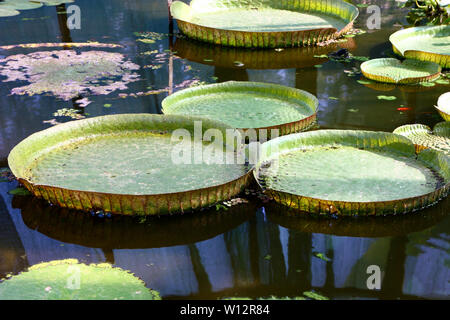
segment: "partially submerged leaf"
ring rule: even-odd
[[[305,291],[304,293],[303,291],[303,295],[311,299],[316,300],[328,300],[330,299],[316,292],[310,291]]]
[[[326,256],[326,255],[322,253],[317,252],[313,254],[315,255],[314,256],[322,260],[328,262],[332,260],[330,259]]]
[[[397,99],[398,98],[394,96],[390,96],[380,95],[376,97],[379,99],[377,100],[383,100],[392,101]]]
[[[31,195],[31,194],[26,188],[20,187],[19,188],[13,189],[8,191],[9,194],[13,195],[17,195],[22,196]]]

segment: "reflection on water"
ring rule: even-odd
[[[55,259],[76,258],[85,263],[106,261],[133,272],[166,298],[215,298],[227,296],[296,296],[312,288],[332,298],[449,298],[449,198],[432,208],[404,217],[337,219],[312,219],[308,217],[294,217],[287,210],[272,203],[264,207],[254,202],[224,211],[209,211],[178,217],[140,219],[121,217],[103,220],[82,214],[52,207],[30,198],[14,198],[6,192],[16,187],[16,182],[0,182],[0,277],[8,273],[17,273],[36,263]],[[141,67],[139,74],[142,80],[131,84],[129,89],[121,92],[128,95],[123,99],[116,93],[88,97],[93,102],[83,109],[85,117],[121,113],[160,113],[160,102],[168,93],[141,95],[135,93],[172,87],[176,91],[194,80],[210,83],[231,80],[246,80],[278,83],[306,90],[318,96],[320,101],[319,122],[322,127],[349,129],[392,130],[400,125],[417,122],[432,126],[441,120],[433,107],[439,95],[449,90],[449,86],[439,85],[431,88],[403,87],[371,87],[358,83],[359,75],[349,76],[343,72],[359,66],[358,62],[341,63],[315,57],[343,47],[356,56],[380,57],[393,55],[387,36],[399,28],[393,25],[405,15],[395,10],[395,2],[363,1],[382,6],[383,29],[369,32],[328,48],[286,49],[282,51],[257,51],[215,47],[177,38],[171,43],[167,37],[152,44],[137,42],[134,32],[148,31],[168,33],[166,1],[118,0],[76,0],[82,11],[82,30],[64,29],[64,15],[58,15],[54,7],[23,11],[18,17],[0,18],[0,45],[23,43],[72,41],[76,42],[95,41],[121,44],[123,48],[113,49]],[[53,113],[64,107],[73,108],[72,102],[65,102],[49,95],[22,96],[10,95],[12,89],[24,83],[0,82],[0,166],[5,165],[5,159],[13,146],[30,134],[51,125],[42,121],[54,118]],[[368,265],[378,265],[383,272],[382,291],[367,290]],[[33,49],[0,50],[0,57],[34,51]],[[368,15],[362,7],[358,26],[363,28]],[[389,94],[397,98],[392,101],[378,101],[377,96]],[[58,117],[59,123],[71,119]],[[174,56],[166,51],[172,48]]]
[[[0,214],[9,234],[1,239],[0,261],[7,261],[7,272],[18,272],[30,265],[43,261],[73,257],[85,262],[109,262],[131,271],[140,277],[150,286],[160,291],[165,298],[209,299],[230,296],[298,295],[312,288],[332,298],[409,298],[428,297],[445,298],[448,294],[449,258],[450,238],[447,231],[450,223],[448,212],[449,198],[431,209],[405,216],[368,219],[358,218],[331,219],[296,217],[288,210],[274,203],[258,208],[254,201],[222,211],[213,209],[177,217],[146,218],[114,217],[110,219],[99,219],[84,213],[61,209],[29,197],[10,196],[6,191],[15,187],[15,182],[0,184],[0,200],[7,204]],[[381,291],[371,291],[366,288],[367,268],[371,265],[378,265],[384,273]],[[325,260],[318,257],[318,252],[326,256]]]

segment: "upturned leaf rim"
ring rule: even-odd
[[[240,92],[249,92],[273,95],[276,98],[292,98],[303,102],[310,110],[313,113],[308,117],[299,119],[295,121],[270,126],[246,128],[236,128],[244,134],[248,129],[253,129],[258,132],[261,130],[279,130],[279,135],[285,135],[310,129],[317,122],[317,114],[319,103],[318,98],[306,91],[282,85],[268,83],[245,81],[228,81],[226,82],[197,86],[181,90],[163,99],[162,104],[162,112],[167,115],[172,115],[179,114],[176,110],[176,104],[184,99],[213,93]],[[218,119],[211,119],[207,117],[202,118],[219,121]]]
[[[320,215],[355,216],[382,216],[408,213],[425,208],[434,204],[448,195],[450,188],[450,158],[441,152],[430,149],[424,150],[417,154],[414,144],[407,138],[393,133],[355,130],[319,130],[293,134],[273,139],[262,144],[261,155],[253,172],[255,179],[262,190],[277,202],[303,213]],[[399,155],[415,157],[420,161],[435,170],[444,180],[444,185],[429,193],[423,195],[387,201],[356,202],[333,200],[326,200],[319,198],[305,196],[263,187],[260,182],[259,176],[259,170],[264,162],[277,154],[305,147],[322,146],[332,146],[341,145],[369,149],[388,150]]]
[[[412,59],[407,59],[402,61],[394,58],[377,58],[362,63],[360,67],[363,74],[366,78],[379,82],[385,83],[402,84],[410,84],[408,85],[418,84],[435,80],[440,76],[442,69],[440,65],[433,62],[425,61],[419,61]],[[404,71],[405,75],[400,79],[396,80],[394,76],[383,75],[373,72],[373,68],[382,68],[387,65],[391,66],[400,65],[404,66],[408,64],[416,65],[416,67],[423,67],[423,71],[428,73],[428,76],[416,77],[406,76],[407,70]]]
[[[220,122],[202,118],[174,115],[140,114],[118,114],[102,116],[67,122],[35,133],[24,139],[12,149],[8,157],[8,164],[15,177],[35,196],[58,206],[82,211],[101,210],[115,214],[132,215],[150,215],[181,214],[187,211],[199,209],[230,198],[240,193],[251,181],[251,175],[252,167],[246,165],[246,173],[237,178],[220,184],[197,189],[171,193],[149,194],[122,194],[70,189],[57,186],[34,184],[29,178],[28,169],[33,160],[46,153],[49,149],[56,148],[71,140],[110,132],[128,130],[140,130],[161,132],[170,132],[182,128],[194,133],[194,121],[202,121],[202,131],[211,128],[220,130],[225,134],[226,129],[233,129]]]
[[[424,26],[402,29],[392,34],[389,38],[395,53],[406,58],[419,60],[422,61],[429,61],[434,62],[440,65],[444,68],[450,68],[450,54],[441,54],[429,51],[425,51],[414,47],[414,38],[418,36],[426,36],[433,37],[437,33],[441,32],[447,35],[450,35],[450,25],[442,25],[440,26]],[[399,42],[408,38],[412,44],[407,47],[409,48],[402,48],[399,46]]]
[[[177,22],[180,30],[189,37],[201,41],[228,46],[252,48],[273,48],[316,45],[321,42],[336,38],[349,31],[353,26],[354,22],[359,15],[359,11],[357,7],[347,2],[339,0],[286,0],[282,1],[276,0],[249,0],[242,2],[227,0],[191,0],[190,6],[180,1],[174,1],[170,7],[170,12]],[[329,14],[342,19],[348,24],[341,30],[332,27],[328,28],[313,28],[306,30],[272,32],[242,31],[222,29],[200,25],[191,22],[190,19],[196,7],[217,9],[241,7],[256,8],[265,7],[304,12],[316,12]]]

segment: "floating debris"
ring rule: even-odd
[[[85,47],[108,48],[122,48],[123,46],[119,44],[104,43],[94,42],[85,42],[81,43],[69,42],[63,42],[61,43],[34,43],[22,44],[8,45],[0,46],[0,50],[8,50],[18,48],[39,48],[52,47],[77,48]]]
[[[12,55],[0,60],[0,75],[5,76],[5,81],[29,81],[29,85],[13,88],[10,94],[23,95],[34,95],[49,92],[62,99],[67,100],[84,95],[106,95],[117,90],[125,90],[130,82],[139,81],[139,74],[132,72],[139,69],[138,65],[126,60],[123,54],[100,51],[90,51],[78,53],[72,50],[62,50],[60,51],[44,51],[27,54]]]
[[[81,119],[85,118],[85,116],[81,114],[79,114],[80,111],[76,109],[68,108],[62,108],[53,113],[53,116],[60,117],[69,117],[72,119],[78,120]]]

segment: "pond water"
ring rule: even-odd
[[[231,296],[299,296],[305,291],[313,290],[333,299],[383,299],[448,298],[450,291],[450,231],[450,198],[431,208],[406,216],[378,218],[325,219],[292,217],[285,208],[252,200],[247,204],[237,205],[226,211],[213,209],[184,216],[152,219],[117,217],[102,219],[53,207],[31,197],[13,196],[7,192],[17,187],[17,182],[0,182],[0,278],[9,273],[17,273],[36,263],[57,259],[76,258],[83,262],[108,262],[131,271],[144,280],[148,286],[161,292],[163,298],[213,299]],[[362,76],[351,73],[360,62],[341,63],[317,57],[344,46],[355,56],[386,57],[393,55],[388,36],[400,28],[396,23],[403,21],[405,15],[393,1],[363,1],[382,7],[382,29],[368,32],[327,48],[316,48],[257,51],[212,47],[183,39],[135,32],[169,33],[167,1],[121,0],[75,0],[81,11],[81,30],[69,30],[65,25],[65,5],[22,11],[19,16],[0,18],[0,46],[29,43],[80,42],[94,41],[121,45],[107,48],[0,48],[0,59],[13,55],[52,50],[101,51],[120,53],[131,73],[137,73],[136,78],[115,76],[102,84],[108,94],[91,94],[87,89],[78,95],[67,89],[70,84],[58,87],[53,92],[29,96],[12,93],[38,89],[19,79],[11,81],[0,75],[0,167],[5,167],[8,153],[22,139],[57,122],[69,121],[76,118],[123,113],[160,113],[161,101],[167,94],[199,82],[211,83],[232,80],[244,80],[277,83],[305,90],[317,96],[320,102],[318,120],[321,128],[359,129],[391,132],[401,124],[420,123],[432,126],[442,120],[433,107],[440,94],[449,91],[450,86],[419,87],[373,86],[358,82]],[[378,265],[383,273],[381,290],[368,290],[366,282],[369,265]],[[369,14],[362,8],[356,27],[364,29]],[[393,96],[396,100],[379,100],[377,96]],[[86,97],[91,102],[83,108]]]

